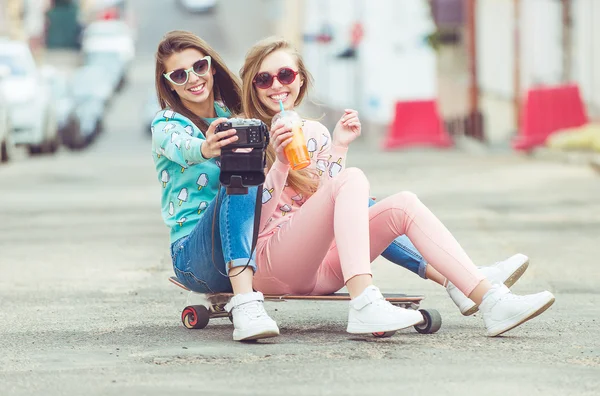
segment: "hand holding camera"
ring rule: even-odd
[[[220,125],[221,124],[229,120],[226,118],[219,118],[212,122],[205,134],[206,138],[205,142],[201,145],[201,151],[204,158],[208,159],[221,156],[221,148],[240,139],[236,134],[236,129],[233,128],[216,132]]]

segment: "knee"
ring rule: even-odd
[[[415,193],[408,191],[403,191],[398,193],[393,196],[395,207],[405,209],[410,208],[416,205],[421,203],[418,197]]]
[[[358,168],[350,167],[352,168],[347,168],[339,174],[336,178],[339,183],[339,186],[347,184],[350,184],[354,186],[360,187],[368,191],[370,187],[369,182],[366,176],[362,170]]]

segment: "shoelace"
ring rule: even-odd
[[[236,308],[243,312],[252,319],[258,319],[263,316],[267,315],[265,310],[263,304],[261,304],[257,301],[253,301],[246,303],[239,306]]]

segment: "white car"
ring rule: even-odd
[[[52,101],[50,88],[38,70],[31,52],[27,44],[23,42],[4,39],[0,39],[0,66],[9,70],[8,75],[4,77],[0,88],[4,97],[8,101],[9,115],[11,125],[12,139],[15,144],[27,146],[31,154],[48,153],[55,152],[59,145],[56,119]]]
[[[100,53],[104,52],[118,54],[122,62],[129,65],[135,56],[135,34],[126,22],[119,20],[100,20],[92,23],[84,29],[82,40],[82,51],[84,56],[89,53]]]
[[[185,11],[191,12],[204,13],[213,12],[215,9],[217,4],[217,0],[178,0],[180,6],[184,8]]]

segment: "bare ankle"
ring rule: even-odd
[[[484,295],[492,288],[492,284],[486,279],[483,279],[468,296],[472,301],[479,305],[483,299]]]
[[[249,293],[254,291],[252,285],[253,275],[253,271],[251,267],[246,268],[242,266],[243,267],[237,267],[230,269],[229,274],[230,280],[232,287],[234,295],[240,294],[244,294]]]
[[[355,298],[361,294],[366,288],[372,285],[372,274],[361,274],[353,277],[347,281],[346,286],[351,298]]]

